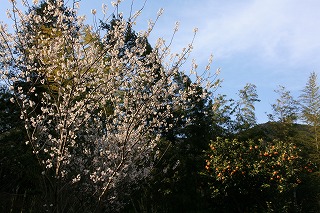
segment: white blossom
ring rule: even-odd
[[[88,185],[100,198],[107,195],[111,189],[117,190],[117,185],[125,178],[134,182],[149,175],[156,157],[153,153],[163,131],[174,127],[174,123],[167,122],[174,117],[173,112],[178,106],[182,108],[192,101],[190,97],[197,93],[196,89],[206,80],[196,73],[198,65],[194,62],[191,68],[191,73],[198,81],[191,84],[189,88],[178,91],[180,87],[175,79],[179,74],[186,75],[178,69],[185,63],[193,47],[193,40],[179,53],[171,53],[170,44],[160,37],[150,53],[146,54],[147,39],[156,22],[151,20],[148,29],[137,34],[134,47],[128,48],[126,42],[126,30],[133,25],[135,20],[129,21],[119,18],[111,31],[97,33],[84,24],[85,17],[76,17],[59,9],[65,1],[59,1],[55,4],[48,0],[44,12],[39,14],[31,8],[29,13],[14,11],[18,28],[15,34],[9,34],[6,26],[1,24],[0,48],[5,50],[0,58],[0,62],[4,67],[0,77],[14,90],[15,83],[20,80],[31,83],[29,88],[17,87],[16,97],[9,100],[18,102],[21,106],[21,117],[24,121],[28,137],[26,144],[32,144],[34,153],[42,157],[44,167],[53,171],[56,178],[64,178],[77,185],[86,180]],[[13,67],[19,69],[13,77],[9,71]],[[207,98],[208,94],[203,90],[199,97]],[[113,6],[119,6],[121,0],[111,2]],[[173,32],[173,36],[180,26],[178,21]],[[107,14],[107,7],[102,5],[103,14]],[[91,13],[96,16],[97,11],[92,8]],[[14,62],[20,66],[12,66],[10,62]],[[160,8],[158,17],[164,12]],[[92,38],[88,42],[86,36]],[[186,122],[192,122],[188,117]],[[31,98],[35,94],[36,100]],[[32,3],[38,4],[37,0]],[[47,27],[51,22],[52,26]]]

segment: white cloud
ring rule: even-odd
[[[202,16],[200,17],[205,24],[200,28],[200,33],[198,40],[199,50],[209,47],[211,47],[219,58],[225,58],[233,56],[242,52],[250,51],[267,61],[282,62],[294,61],[298,63],[304,60],[316,57],[320,60],[320,29],[317,25],[320,18],[318,11],[320,5],[320,1],[308,1],[270,0],[266,1],[256,0],[254,1],[247,1],[241,5],[225,1],[224,3],[228,5],[219,9],[224,11],[214,14],[215,8],[206,6],[202,8],[200,4],[197,10],[202,11]]]

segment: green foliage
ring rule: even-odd
[[[268,202],[280,202],[284,195],[296,188],[301,181],[301,174],[305,168],[303,167],[304,163],[300,156],[300,151],[294,144],[277,141],[271,143],[267,143],[263,141],[256,143],[250,140],[246,141],[231,140],[218,138],[210,144],[210,149],[207,153],[207,162],[204,173],[208,178],[212,197],[220,201],[223,206],[227,199],[233,201],[233,208],[244,210],[252,210],[258,207],[264,209],[268,207],[264,205]],[[283,204],[291,198],[287,197]]]
[[[272,121],[280,122],[286,124],[293,124],[298,118],[298,102],[294,99],[290,93],[290,91],[287,91],[285,87],[283,86],[279,86],[279,89],[274,91],[280,96],[272,106],[273,114],[269,114],[269,119]]]
[[[312,72],[306,85],[302,91],[302,93],[300,96],[300,101],[302,109],[302,113],[301,115],[302,119],[309,125],[312,126],[311,132],[312,131],[313,132],[314,142],[318,152],[319,150],[319,142],[318,138],[319,132],[318,128],[320,123],[320,89],[317,83],[317,76],[315,72]]]
[[[315,72],[312,72],[309,77],[309,79],[300,96],[300,100],[302,103],[302,117],[307,123],[312,124],[318,124],[319,120],[320,109],[320,89],[317,83],[317,76]]]
[[[212,118],[212,122],[213,128],[215,131],[215,137],[222,136],[226,137],[233,133],[234,127],[234,123],[235,123],[232,117],[236,109],[235,105],[236,105],[235,101],[232,99],[227,99],[227,95],[220,95],[220,94],[215,96],[213,101],[212,102],[212,111],[214,112]]]
[[[236,120],[234,127],[235,132],[240,132],[248,129],[252,127],[256,124],[255,109],[255,105],[254,107],[255,102],[259,102],[256,86],[253,84],[246,84],[243,89],[239,90],[239,100],[237,101],[237,105],[235,109],[235,114]]]
[[[212,107],[213,113],[212,120],[212,124],[215,130],[215,136],[233,137],[242,132],[248,130],[256,125],[255,107],[255,103],[260,101],[258,98],[257,90],[255,85],[249,83],[244,86],[244,89],[240,89],[238,94],[239,98],[238,100],[228,99],[226,95],[222,95],[220,94],[216,95],[212,101]]]

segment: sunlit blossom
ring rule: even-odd
[[[45,10],[40,13],[32,9],[26,14],[13,11],[16,15],[23,16],[22,20],[14,34],[9,34],[4,25],[1,24],[0,46],[3,51],[0,62],[5,70],[12,70],[13,66],[17,70],[14,74],[7,71],[1,72],[1,78],[16,91],[16,96],[9,100],[21,103],[21,117],[24,121],[28,137],[28,144],[32,145],[34,153],[42,157],[44,168],[51,169],[57,178],[68,178],[74,184],[85,180],[99,198],[106,196],[110,199],[115,196],[108,194],[111,189],[116,190],[118,184],[126,178],[134,182],[149,175],[152,169],[156,144],[161,138],[163,131],[171,129],[174,125],[173,112],[177,106],[182,108],[192,101],[190,97],[195,96],[195,100],[207,97],[211,94],[204,91],[199,92],[196,88],[201,88],[203,83],[212,85],[209,80],[200,78],[197,72],[198,65],[193,61],[190,73],[200,80],[183,89],[175,77],[187,76],[179,69],[186,61],[193,48],[193,40],[179,53],[172,53],[170,49],[171,43],[166,43],[161,37],[152,50],[148,50],[147,38],[155,25],[156,21],[150,21],[148,29],[136,35],[133,47],[128,48],[126,32],[134,23],[120,18],[116,20],[112,29],[99,34],[84,24],[85,17],[78,17],[72,13],[62,12],[63,1],[55,2],[47,0]],[[14,87],[18,81],[27,82],[24,86]],[[107,14],[107,6],[102,4],[102,13]],[[118,6],[122,1],[112,1],[112,6]],[[174,26],[173,37],[179,26],[179,21]],[[97,14],[96,9],[91,9],[92,16]],[[163,9],[159,9],[158,16],[163,13]],[[191,123],[192,119],[187,117],[186,122]],[[12,65],[12,60],[20,66]],[[32,2],[38,5],[38,0]],[[177,161],[175,168],[180,165]],[[188,78],[181,80],[187,82]]]

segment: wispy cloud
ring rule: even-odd
[[[253,1],[243,1],[242,4],[224,1],[224,6],[215,9],[216,5],[211,6],[208,4],[203,7],[199,3],[198,8],[193,11],[201,11],[202,15],[198,16],[198,20],[202,26],[200,26],[200,32],[197,44],[199,50],[210,47],[218,58],[225,58],[250,51],[268,62],[301,63],[306,60],[320,59],[320,29],[318,26],[320,2],[315,0],[298,1],[280,0],[272,0],[264,1],[257,0]],[[218,11],[216,15],[214,11]]]
[[[270,0],[266,1],[256,0],[236,1],[232,0],[228,1],[218,1],[214,0],[198,1],[187,1],[172,1],[162,5],[166,11],[156,35],[167,35],[176,19],[181,21],[182,32],[178,36],[178,46],[187,43],[192,35],[192,28],[196,26],[199,27],[199,33],[196,40],[195,47],[196,54],[200,56],[207,55],[212,51],[217,59],[225,59],[234,57],[239,54],[245,53],[246,54],[250,53],[261,60],[270,63],[285,63],[289,66],[293,66],[309,62],[320,64],[320,30],[319,25],[320,15],[319,11],[320,7],[320,1],[316,0]]]

